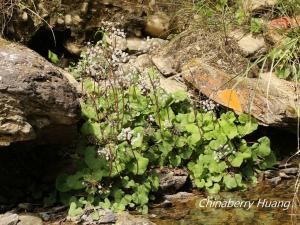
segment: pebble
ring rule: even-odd
[[[25,22],[29,21],[28,20],[28,14],[25,12],[23,12],[22,16],[22,20]]]
[[[30,203],[19,203],[18,206],[18,208],[28,211],[31,211],[33,209],[33,205]]]
[[[57,20],[57,24],[62,25],[66,22],[62,19],[60,18],[59,18]]]
[[[71,25],[72,23],[72,16],[70,14],[66,14],[65,17],[65,24],[67,25]]]
[[[81,7],[81,11],[80,9],[82,15],[86,15],[88,11],[89,3],[88,2],[84,2]]]
[[[270,182],[275,186],[277,186],[281,180],[281,177],[277,176],[279,177],[275,177],[267,180]]]
[[[74,24],[77,25],[81,23],[82,21],[81,17],[78,15],[74,15],[73,20]]]

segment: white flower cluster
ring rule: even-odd
[[[126,141],[131,141],[134,131],[129,127],[125,128],[123,128],[121,132],[117,137],[118,140],[121,141],[128,140]]]
[[[216,151],[214,153],[214,160],[218,162],[222,159],[229,155],[230,154],[236,154],[236,151],[233,150],[232,152],[232,148],[227,144],[225,144],[225,145],[221,147]]]
[[[107,159],[105,160],[109,160],[110,158],[110,153],[109,149],[105,147],[104,148],[100,148],[100,146],[97,152],[99,156],[103,156]]]
[[[149,91],[149,87],[147,83],[146,84],[145,80],[140,80],[140,82],[138,84],[139,89],[140,89],[142,94],[144,95]]]
[[[126,34],[124,30],[119,28],[116,28],[114,23],[106,21],[102,23],[103,27],[102,28],[107,34],[108,32],[108,38],[107,42],[109,43],[110,47],[109,47],[112,52],[111,55],[111,59],[109,59],[112,65],[115,69],[118,68],[119,64],[128,62],[129,58],[129,54],[125,52],[121,49],[123,46],[119,46],[118,42],[123,43],[121,42],[126,42]]]
[[[124,63],[128,62],[129,58],[129,54],[119,49],[114,49],[111,56],[111,60],[108,60],[113,64],[111,65],[115,68],[118,67],[120,63]]]
[[[155,120],[154,116],[150,114],[148,117],[148,121],[153,122],[155,122]]]
[[[104,56],[103,48],[99,45],[97,45],[93,46],[89,41],[87,44],[87,50],[81,55],[82,59],[78,64],[76,68],[77,72],[85,74],[86,76],[95,77],[105,78],[106,70],[107,66],[108,68],[108,63]]]
[[[220,104],[215,103],[214,101],[210,99],[205,99],[207,100],[200,100],[200,106],[203,110],[207,112],[216,110],[219,105]]]
[[[114,36],[123,37],[121,38],[126,38],[126,34],[123,29],[119,29],[119,28],[112,27],[111,30],[111,34],[109,35],[113,38]]]

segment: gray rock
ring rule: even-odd
[[[160,87],[166,91],[168,93],[173,93],[177,91],[187,91],[187,87],[183,83],[178,81],[179,80],[174,79],[166,78],[162,76],[160,78]]]
[[[126,75],[132,72],[133,72],[137,71],[141,73],[145,71],[146,71],[153,66],[153,64],[149,55],[147,54],[142,54],[135,58],[131,58],[127,63],[123,64],[120,65],[120,70],[122,74],[122,75]]]
[[[105,209],[103,209],[99,212],[98,210],[100,216],[100,220],[98,222],[101,224],[113,223],[117,221],[116,220],[117,218],[115,212],[114,214],[111,210]]]
[[[0,225],[15,225],[17,224],[19,220],[19,216],[16,214],[10,213],[6,213],[1,215],[0,216]]]
[[[239,49],[240,49],[243,55],[247,57],[248,56],[254,55],[256,53],[260,51],[261,52],[266,49],[266,44],[263,36],[253,36],[250,32],[249,34],[245,34],[244,32],[237,30],[238,31],[234,31],[229,35],[232,37],[237,41]]]
[[[108,209],[97,208],[93,209],[86,209],[83,215],[81,216],[80,221],[81,223],[85,225],[94,224],[108,224],[115,223],[117,219],[117,215],[110,210]],[[99,217],[96,221],[92,215],[92,213],[94,213],[97,212]]]
[[[279,177],[275,177],[267,180],[275,186],[277,186],[282,179],[280,178],[282,177],[277,176]]]
[[[259,10],[268,8],[269,7],[275,6],[278,2],[278,0],[245,0],[243,1],[242,1],[244,8],[245,9],[251,11]]]
[[[86,15],[88,11],[89,6],[89,2],[83,2],[80,10],[83,15]]]
[[[159,207],[165,208],[169,208],[173,206],[172,202],[166,199],[167,200],[164,200],[161,204],[160,202]]]
[[[177,73],[176,68],[177,66],[172,59],[173,58],[167,57],[157,56],[153,56],[152,59],[152,61],[157,68],[163,75],[168,77],[176,74]]]
[[[166,37],[168,33],[170,26],[170,19],[166,14],[162,13],[157,13],[148,17],[146,23],[145,30],[147,33],[148,34],[153,37]]]
[[[146,53],[149,49],[149,47],[147,41],[139,38],[128,38],[127,41],[127,49],[132,52],[137,52],[137,51],[141,52],[145,52]]]
[[[292,175],[296,175],[299,171],[299,168],[295,168],[297,167],[293,168],[286,168],[280,169],[280,171],[286,174]]]
[[[116,225],[154,225],[156,224],[152,222],[148,219],[144,217],[135,215],[131,215],[127,212],[123,212],[123,213],[118,214],[117,221],[116,220]]]
[[[160,188],[162,192],[170,194],[175,193],[185,185],[187,180],[188,175],[186,174],[179,175],[175,175],[174,172],[170,171],[171,172],[163,173],[159,174],[160,184]]]
[[[72,16],[70,14],[66,14],[65,16],[65,20],[64,21],[65,25],[69,26],[70,25],[72,24]]]
[[[160,47],[161,46],[169,42],[167,41],[162,39],[156,38],[147,39],[133,38],[128,38],[127,41],[127,47],[128,51],[132,52],[136,52],[147,53],[150,51]]]
[[[30,215],[20,215],[19,218],[20,221],[16,224],[19,225],[43,225],[42,219],[36,216]]]
[[[49,221],[51,219],[51,215],[49,213],[45,212],[41,212],[40,214],[39,212],[39,215],[42,219],[44,221]]]
[[[66,76],[56,67],[31,50],[23,46],[0,39],[0,146],[7,146],[14,142],[31,140],[42,137],[50,137],[45,139],[41,138],[42,142],[64,140],[70,132],[75,131],[70,127],[75,127],[80,115],[79,106],[78,93],[75,86],[68,80],[73,78]],[[59,135],[57,131],[60,130]]]
[[[178,192],[178,193],[170,195],[164,195],[164,197],[166,200],[173,201],[183,200],[183,199],[185,200],[195,196],[195,194],[187,192]]]

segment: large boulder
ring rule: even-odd
[[[44,141],[53,136],[55,140],[59,136],[63,137],[69,133],[75,131],[71,128],[76,124],[79,118],[79,106],[78,93],[75,86],[76,82],[70,76],[66,76],[66,74],[33,51],[23,46],[0,39],[0,146],[7,146],[14,142],[32,140],[38,137]]]

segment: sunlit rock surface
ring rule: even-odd
[[[32,140],[40,136],[43,132],[47,137],[44,141],[52,135],[57,136],[57,131],[62,137],[70,131],[70,127],[76,124],[79,118],[79,107],[78,94],[74,85],[66,77],[61,71],[46,60],[26,47],[0,39],[0,146],[7,146],[14,142]]]

